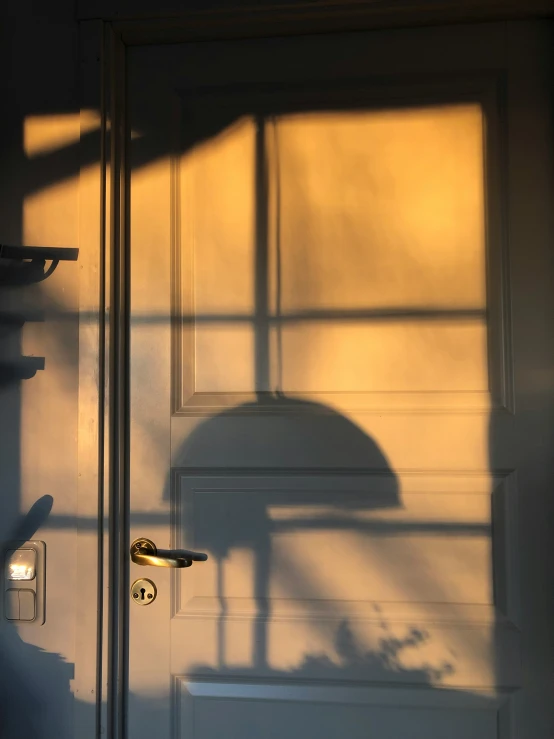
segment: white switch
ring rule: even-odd
[[[45,621],[46,543],[37,540],[5,542],[0,552],[0,558],[3,562],[2,569],[4,577],[2,582],[0,577],[0,601],[3,595],[3,605],[0,605],[0,618],[13,624],[17,623],[28,627],[42,626]],[[0,717],[0,735],[2,734]]]
[[[4,606],[4,610],[5,618],[9,620],[19,620],[20,616],[19,593],[18,589],[9,589],[5,591]]]
[[[36,551],[33,549],[20,548],[22,549],[9,550],[7,554],[7,565],[6,578],[11,581],[29,581],[35,579],[36,567]]]
[[[22,621],[34,621],[36,614],[36,598],[34,590],[22,589],[19,592],[19,619]]]

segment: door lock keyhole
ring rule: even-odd
[[[134,602],[138,605],[148,605],[154,601],[157,594],[157,590],[154,582],[146,578],[141,578],[133,583],[131,587],[131,596]]]

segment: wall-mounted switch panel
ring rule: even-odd
[[[42,625],[45,620],[45,598],[46,552],[45,542],[40,541],[12,542],[5,544],[3,554],[3,613],[4,619],[12,622]]]

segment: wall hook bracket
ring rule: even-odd
[[[77,261],[79,250],[78,248],[57,247],[18,246],[0,245],[0,259],[25,260],[61,261]]]
[[[0,245],[0,265],[2,260],[7,260],[7,264],[1,268],[0,284],[17,285],[34,283],[44,280],[54,272],[60,261],[77,261],[79,248],[61,247],[15,246]],[[47,261],[52,261],[48,269],[44,268]]]

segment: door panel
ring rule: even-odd
[[[180,174],[186,182],[182,203],[189,239],[180,247],[192,252],[182,274],[182,289],[194,294],[194,393],[213,394],[278,390],[305,395],[327,392],[487,392],[487,368],[482,109],[478,104],[419,107],[384,111],[324,112],[258,118],[246,117],[186,157]],[[256,328],[250,319],[255,309],[256,219],[267,216],[268,295],[264,296],[268,313],[269,365],[266,378],[254,377]],[[264,173],[269,181],[267,215],[256,210],[255,151],[263,136]]]
[[[503,720],[502,710],[494,699],[461,696],[457,702],[440,700],[431,692],[394,690],[394,696],[379,688],[357,687],[345,690],[299,684],[292,699],[289,688],[292,684],[283,685],[237,684],[233,686],[197,682],[180,685],[181,735],[185,736],[197,734],[211,739],[223,735],[237,738],[247,735],[277,738],[298,733],[299,729],[307,736],[340,737],[346,725],[350,736],[390,739],[400,736],[409,736],[417,739],[432,736],[447,736],[456,739],[469,736],[486,739],[497,734],[497,724]],[[190,719],[194,714],[194,725]]]
[[[498,225],[501,163],[494,160],[503,133],[497,123],[500,79],[475,77],[459,84],[458,97],[475,101],[452,104],[452,85],[414,82],[409,91],[390,81],[387,94],[370,88],[350,93],[357,104],[381,109],[243,117],[208,142],[197,146],[179,162],[179,213],[186,226],[180,233],[179,255],[180,267],[175,288],[184,311],[177,355],[177,412],[197,414],[202,409],[234,407],[266,391],[355,409],[433,407],[488,408],[491,402],[510,403],[504,313],[507,287],[502,278],[505,245]],[[309,105],[309,95],[284,94],[276,90],[263,101],[270,111]],[[341,90],[328,90],[326,105],[340,107],[351,102]],[[230,101],[216,92],[212,128]],[[194,93],[183,102],[185,120],[194,115]],[[484,178],[484,146],[490,151],[491,178]],[[244,92],[246,109],[255,107],[256,89]],[[490,261],[491,292],[487,306],[486,259]],[[494,204],[487,223],[484,217],[485,198]],[[195,101],[211,121],[204,98]],[[323,106],[318,96],[312,105]]]
[[[178,548],[196,547],[211,553],[207,566],[178,572],[174,589],[176,606],[172,622],[172,674],[190,673],[233,677],[242,675],[264,679],[316,678],[447,685],[519,685],[520,635],[494,604],[491,566],[499,565],[496,575],[500,586],[508,579],[503,551],[497,564],[491,550],[491,483],[487,475],[405,474],[400,478],[389,473],[295,474],[192,476],[182,471],[176,481],[176,530],[184,534],[175,542]],[[506,500],[511,481],[502,478],[493,494]],[[495,648],[502,652],[502,661],[492,665],[489,655]]]
[[[146,609],[130,604],[129,735],[207,739],[213,736],[358,736],[547,737],[552,715],[548,697],[551,596],[546,592],[552,568],[545,554],[552,472],[547,443],[552,428],[551,321],[551,123],[549,115],[548,25],[521,26],[517,24],[137,48],[130,52],[131,444],[131,539],[145,535],[161,547],[205,551],[209,560],[178,571],[131,566],[131,578],[152,577],[159,595]]]

